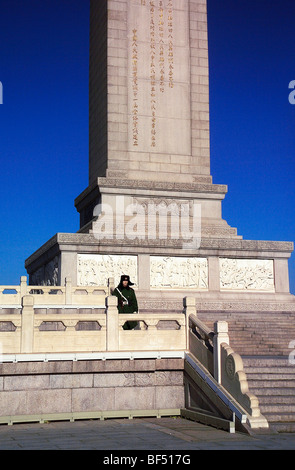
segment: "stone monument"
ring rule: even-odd
[[[294,298],[289,291],[288,259],[293,251],[293,243],[284,242],[244,240],[222,217],[222,203],[228,188],[222,184],[213,184],[210,171],[209,118],[209,83],[206,0],[91,0],[90,30],[89,173],[89,185],[75,201],[76,208],[80,215],[80,230],[76,233],[58,233],[25,261],[32,285],[63,285],[69,276],[74,285],[106,285],[108,278],[118,281],[121,274],[129,274],[137,289],[141,309],[181,309],[183,296],[196,296],[198,311],[245,311],[294,309]]]

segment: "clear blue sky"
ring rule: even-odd
[[[57,232],[76,232],[79,227],[79,217],[74,206],[74,199],[88,186],[88,58],[89,36],[89,0],[0,0],[0,80],[3,84],[4,102],[0,106],[0,153],[1,157],[0,186],[1,221],[0,268],[0,284],[18,284],[20,276],[26,274],[24,260]],[[210,64],[211,168],[214,183],[228,184],[229,192],[223,204],[223,216],[245,239],[260,240],[295,241],[294,201],[295,155],[295,106],[289,103],[289,83],[295,79],[295,0],[208,0]],[[289,262],[291,290],[295,294],[295,253]]]

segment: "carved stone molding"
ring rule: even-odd
[[[235,239],[225,239],[227,238],[213,239],[205,238],[201,240],[201,249],[235,250],[241,250],[241,256],[243,251],[269,251],[276,252],[284,252],[291,253],[294,248],[294,244],[291,242],[263,241],[258,241]],[[114,240],[99,241],[91,234],[60,233],[58,233],[51,241],[52,245],[55,241],[60,244],[86,244],[93,245],[104,244],[106,245],[110,244],[114,245]],[[123,243],[127,242],[131,246],[137,246],[137,240],[129,240],[124,240]],[[161,239],[158,244],[161,245],[163,241]],[[119,241],[115,240],[117,245]],[[156,241],[152,240],[154,245]],[[150,240],[146,240],[147,244]],[[43,248],[46,249],[46,244]]]
[[[167,182],[155,181],[141,180],[137,180],[117,178],[107,178],[99,177],[97,181],[99,187],[103,188],[105,187],[143,189],[153,190],[174,191],[186,191],[214,193],[220,193],[225,194],[227,191],[227,185],[220,185],[216,184],[195,182],[196,183],[187,183]]]
[[[262,312],[288,312],[292,313],[295,312],[295,298],[293,302],[249,301],[238,300],[234,301],[200,301],[196,298],[196,311],[201,313],[230,312],[251,313]],[[183,307],[183,298],[172,301],[163,299],[162,300],[144,299],[140,299],[140,307],[145,310],[175,310],[182,311]],[[186,296],[185,291],[183,296]]]

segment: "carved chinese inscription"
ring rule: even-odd
[[[181,9],[175,0],[129,0],[128,5],[128,31],[129,45],[128,49],[129,63],[128,67],[129,91],[129,150],[148,152],[155,152],[190,155],[190,95],[189,91],[190,81],[189,56],[189,16],[187,3],[181,4]],[[182,135],[184,142],[179,142]]]

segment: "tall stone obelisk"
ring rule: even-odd
[[[95,183],[98,177],[106,177],[164,181],[178,182],[210,182],[209,135],[209,88],[206,0],[131,0],[106,2],[93,0],[91,4],[90,71],[90,141],[89,184]]]
[[[293,243],[283,242],[244,240],[222,217],[222,203],[228,188],[221,184],[213,184],[210,169],[209,100],[209,79],[206,0],[91,0],[90,30],[89,171],[89,185],[74,203],[80,215],[80,231],[75,234],[57,234],[27,260],[26,265],[32,284],[63,284],[68,276],[75,285],[105,285],[109,277],[119,278],[120,274],[129,274],[136,285],[142,306],[146,308],[181,308],[183,296],[196,296],[200,311],[252,310],[259,304],[260,309],[272,310],[294,301],[289,292],[288,259],[293,249]],[[188,236],[184,237],[182,230],[185,224]]]
[[[76,201],[76,206],[81,215],[81,229],[88,231],[88,224],[93,217],[93,209],[102,199],[103,187],[112,185],[131,188],[139,185],[150,194],[152,189],[165,190],[164,197],[170,195],[166,192],[178,184],[178,192],[188,190],[198,196],[203,212],[203,234],[216,236],[217,231],[227,236],[236,236],[236,230],[229,227],[221,217],[221,202],[227,190],[225,185],[213,185],[210,173],[209,98],[209,79],[206,0],[149,0],[95,1],[91,2],[90,69],[90,117],[89,186]]]

